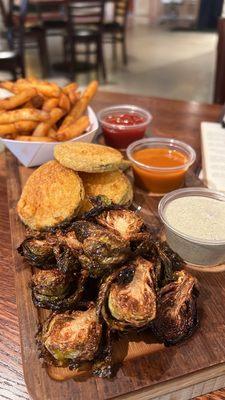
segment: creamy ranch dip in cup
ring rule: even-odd
[[[158,210],[160,218],[164,224],[167,242],[172,249],[176,252],[188,263],[205,266],[213,266],[221,264],[225,262],[225,195],[221,193],[202,188],[188,188],[176,190],[163,197],[159,204]]]

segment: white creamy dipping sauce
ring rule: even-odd
[[[215,240],[225,241],[225,202],[223,201],[201,196],[189,196],[187,197],[182,197],[174,200],[166,206],[164,213],[164,217],[170,226],[181,233],[193,238],[204,240],[216,241]]]

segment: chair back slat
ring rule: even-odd
[[[116,2],[115,0],[114,18],[115,22],[117,22],[125,26],[129,9],[129,5],[130,1],[128,0],[117,0]]]
[[[85,0],[79,1],[81,0],[77,1],[70,1],[68,5],[69,19],[71,25],[75,27],[81,25],[93,25],[98,26],[98,29],[103,24],[104,10],[104,5],[105,1],[103,0]]]

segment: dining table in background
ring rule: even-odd
[[[0,275],[1,279],[0,290],[0,400],[26,400],[30,399],[23,376],[22,362],[21,358],[20,339],[14,283],[14,268],[11,251],[11,241],[10,234],[9,215],[7,203],[7,173],[5,159],[5,154],[3,151],[0,156]],[[92,104],[95,111],[98,111],[104,107],[114,104],[123,103],[135,104],[149,110],[153,116],[153,120],[150,129],[151,134],[155,136],[173,137],[184,141],[194,147],[197,152],[197,159],[194,169],[198,172],[201,164],[200,133],[200,125],[201,121],[217,121],[221,112],[221,106],[163,99],[115,93],[99,92],[96,96]],[[225,399],[225,389],[195,398],[197,400],[220,400]],[[211,392],[216,388],[212,385],[208,387]],[[197,396],[194,392],[192,397]],[[32,364],[29,366],[32,371]]]

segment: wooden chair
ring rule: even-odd
[[[216,71],[215,76],[214,97],[214,103],[223,104],[225,103],[225,18],[220,18],[218,24],[218,41],[217,50]]]
[[[117,43],[121,43],[122,47],[123,61],[126,66],[127,62],[127,58],[126,39],[127,17],[129,9],[129,5],[130,1],[128,0],[114,0],[114,17],[112,22],[107,22],[103,24],[103,31],[104,37],[103,39],[105,43],[112,43],[113,49],[113,58],[117,59],[116,46]]]
[[[19,77],[24,77],[25,73],[24,66],[24,61],[22,55],[19,50],[20,49],[15,49],[14,47],[7,45],[8,40],[7,36],[8,16],[7,11],[4,4],[2,0],[0,0],[0,4],[1,26],[1,33],[3,37],[5,36],[4,44],[6,48],[6,49],[0,51],[0,70],[10,72],[14,80],[15,80]]]
[[[87,65],[90,66],[96,70],[98,75],[101,71],[104,80],[106,80],[106,72],[103,52],[102,31],[104,12],[104,0],[80,0],[78,1],[69,1],[68,6],[68,26],[67,35],[65,38],[65,45],[67,57],[67,61],[70,67],[70,75],[72,80],[79,64],[79,56],[82,55],[86,58],[83,64],[83,68]],[[95,62],[91,64],[91,57],[95,56]],[[80,45],[83,45],[84,50],[79,49]]]
[[[68,0],[43,0],[38,2],[38,6],[39,12],[40,17],[47,36],[64,36],[67,28],[68,20],[68,12],[67,8]]]
[[[9,44],[11,48],[19,48],[19,51],[23,59],[25,58],[25,52],[26,48],[31,48],[38,47],[40,60],[41,62],[42,74],[44,77],[48,75],[49,71],[48,53],[47,48],[45,33],[39,11],[38,6],[38,1],[21,0],[19,6],[15,4],[14,0],[10,0],[10,8],[8,16],[8,38]]]

